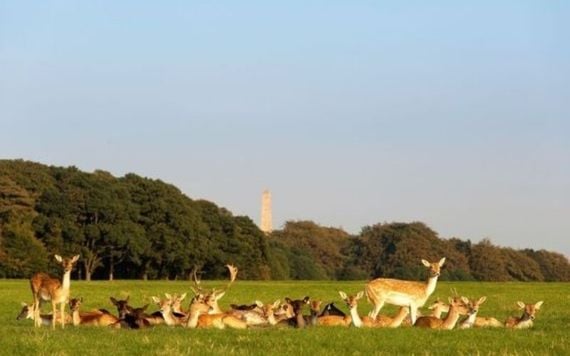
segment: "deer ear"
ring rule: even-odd
[[[21,306],[23,307],[27,307],[28,306],[27,303],[23,302],[21,302]]]
[[[78,255],[73,256],[71,260],[71,263],[73,263],[77,262],[80,257],[79,253]]]
[[[152,299],[154,303],[158,304],[160,303],[160,299],[158,297],[154,296],[152,296]]]
[[[111,300],[112,304],[116,305],[118,304],[117,300],[113,297],[110,297],[110,302]]]
[[[452,297],[448,297],[448,301],[450,305],[454,303],[454,299]]]
[[[261,301],[257,300],[255,300],[254,303],[256,306],[260,308],[263,307],[263,303]]]
[[[442,267],[446,260],[446,259],[444,256],[439,262],[439,266]]]
[[[168,293],[164,293],[165,297],[168,299],[172,299],[172,296]]]
[[[520,301],[519,301],[516,303],[519,308],[521,309],[525,309],[525,303],[524,303]]]
[[[364,296],[364,292],[362,291],[360,291],[356,296],[357,301],[359,299],[360,299]]]
[[[181,301],[185,299],[187,295],[187,293],[183,293],[185,294],[182,294],[179,300]]]
[[[470,304],[469,303],[469,299],[463,296],[459,299],[466,305]]]
[[[225,291],[222,292],[217,294],[215,294],[215,299],[216,301],[220,299],[225,295]]]
[[[129,301],[130,295],[127,295],[126,299],[125,300],[127,303]]]
[[[339,291],[339,294],[343,300],[348,298],[347,297],[347,296],[345,292],[341,291]]]
[[[144,311],[148,308],[149,304],[144,305],[141,309],[143,311]]]
[[[286,297],[285,300],[287,303],[291,304],[292,300],[288,297]]]
[[[55,257],[56,261],[61,263],[63,260],[61,256],[56,254],[54,257]]]
[[[280,304],[280,300],[276,300],[273,304],[274,309],[275,308],[278,308]]]
[[[535,306],[536,309],[540,309],[541,305],[542,307],[543,301],[540,301],[536,303]]]
[[[427,267],[431,267],[431,265],[427,260],[423,259],[421,261],[423,265]]]
[[[310,298],[309,296],[305,296],[303,300],[303,301],[305,304],[309,304],[310,302]]]
[[[485,296],[481,297],[478,301],[478,303],[479,305],[484,303],[486,301],[487,297]]]

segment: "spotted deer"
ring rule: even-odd
[[[464,297],[457,297],[451,298],[450,296],[449,301],[450,307],[448,313],[444,319],[440,319],[433,316],[423,316],[418,318],[414,324],[415,327],[420,327],[434,329],[450,330],[454,328],[461,315],[470,315],[473,311],[470,306],[469,300]]]
[[[519,308],[523,311],[522,317],[509,317],[505,322],[505,327],[509,328],[518,329],[524,329],[533,327],[533,322],[536,316],[536,314],[540,309],[544,301],[540,301],[534,304],[526,304],[518,300],[517,304]]]
[[[411,321],[414,325],[417,315],[417,309],[423,306],[429,297],[435,290],[441,268],[445,262],[445,257],[438,262],[431,263],[423,259],[421,260],[425,267],[429,268],[429,275],[427,283],[412,281],[383,278],[379,278],[371,281],[366,284],[365,288],[367,299],[375,306],[368,316],[375,320],[379,312],[385,303],[391,304],[403,307],[409,307]]]
[[[40,310],[42,301],[51,301],[52,307],[52,315],[56,314],[58,303],[60,306],[60,317],[62,321],[61,326],[65,328],[65,316],[64,318],[65,307],[68,301],[70,292],[70,276],[74,265],[80,257],[76,255],[71,258],[63,258],[59,255],[55,255],[55,259],[63,268],[64,274],[61,282],[57,279],[50,277],[48,274],[40,272],[33,275],[30,280],[30,284],[34,301],[33,307],[35,327],[41,326]],[[52,318],[52,328],[55,329],[56,323],[56,318]]]
[[[101,326],[118,326],[119,319],[113,315],[107,312],[101,310],[86,312],[80,312],[80,307],[83,301],[83,298],[74,298],[69,300],[69,305],[71,312],[72,318],[72,322],[74,326],[82,325]]]
[[[28,304],[22,301],[22,309],[18,315],[16,319],[19,320],[26,319],[30,319],[34,321],[35,316],[33,304]],[[52,325],[53,314],[40,314],[40,324],[44,326],[48,326]],[[57,316],[56,323],[61,324],[62,322],[61,318],[58,313]],[[71,320],[70,317],[66,313],[65,320],[68,324]]]
[[[408,315],[407,308],[401,308],[397,315],[393,318],[386,316],[380,316],[376,319],[369,316],[360,317],[357,310],[359,300],[364,296],[364,292],[362,291],[353,296],[349,296],[340,290],[339,294],[346,304],[349,309],[352,323],[355,327],[377,328],[386,327],[396,327],[400,326],[407,315]]]

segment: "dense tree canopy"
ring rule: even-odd
[[[0,160],[0,277],[17,278],[28,277],[36,271],[58,272],[51,256],[55,253],[69,255],[79,253],[82,257],[75,278],[122,278],[165,279],[188,278],[194,268],[200,269],[206,278],[226,278],[225,263],[232,263],[240,267],[240,279],[368,279],[380,276],[409,279],[423,279],[427,277],[421,259],[436,261],[445,256],[447,260],[440,278],[449,280],[538,281],[570,281],[570,263],[564,255],[542,250],[518,250],[495,246],[487,238],[475,244],[458,238],[444,239],[422,222],[378,224],[364,227],[359,235],[353,236],[338,228],[324,227],[310,221],[290,221],[266,237],[248,216],[237,216],[209,201],[191,199],[170,184],[132,174],[117,178],[105,171],[83,172],[74,167],[62,168],[19,160]]]

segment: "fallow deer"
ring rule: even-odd
[[[72,322],[74,326],[82,325],[103,326],[119,326],[119,319],[113,315],[107,312],[101,310],[86,312],[80,312],[79,309],[83,301],[83,298],[74,298],[69,300],[69,305],[72,316]]]
[[[342,317],[346,316],[346,313],[345,313],[337,307],[335,305],[333,301],[325,306],[319,316],[321,316],[319,317],[331,315],[338,316],[342,316]]]
[[[505,327],[509,328],[518,329],[524,329],[533,327],[533,322],[536,316],[536,314],[540,309],[544,301],[540,301],[534,304],[526,304],[518,300],[517,304],[519,308],[523,311],[522,317],[509,317],[505,322]]]
[[[353,296],[349,296],[340,290],[339,294],[349,309],[352,323],[356,327],[378,328],[385,327],[398,327],[408,314],[406,310],[408,308],[401,308],[396,317],[392,318],[387,316],[380,316],[376,319],[366,316],[360,317],[357,310],[359,300],[364,296],[364,292],[362,291]]]
[[[403,307],[409,307],[410,311],[411,324],[415,323],[418,308],[423,306],[436,287],[441,268],[445,262],[445,257],[438,262],[432,263],[422,259],[422,263],[429,269],[429,275],[427,283],[403,280],[383,278],[378,278],[367,283],[365,288],[367,299],[375,306],[368,316],[375,320],[379,312],[385,303],[391,304]]]
[[[468,315],[472,313],[472,310],[470,309],[469,300],[464,297],[457,297],[451,298],[450,296],[449,300],[450,306],[448,313],[444,319],[440,319],[433,316],[423,316],[418,318],[414,324],[415,327],[420,327],[434,329],[439,329],[450,330],[454,328],[458,320],[461,315]]]
[[[469,303],[470,312],[467,318],[461,322],[459,323],[458,328],[463,329],[472,328],[475,324],[479,308],[486,300],[486,299],[485,295],[477,300],[471,299],[469,299]]]
[[[40,310],[42,301],[51,301],[52,307],[52,314],[56,315],[57,304],[60,304],[60,317],[62,321],[62,328],[65,328],[65,319],[64,315],[65,307],[68,301],[70,292],[70,276],[74,265],[79,258],[78,254],[69,259],[63,258],[59,255],[55,255],[56,261],[60,263],[63,268],[64,273],[61,283],[58,279],[52,278],[47,274],[40,272],[33,275],[30,280],[30,284],[34,301],[33,307],[35,315],[34,319],[36,328],[41,326]],[[52,328],[55,329],[56,319],[52,318]]]
[[[175,315],[172,307],[173,297],[169,294],[165,293],[166,299],[161,299],[157,297],[153,296],[152,298],[153,302],[159,306],[159,311],[161,314],[165,324],[169,326],[173,326],[181,324],[184,316],[179,317]]]
[[[148,308],[148,304],[139,308],[133,308],[128,303],[130,295],[125,300],[118,300],[110,296],[110,301],[117,307],[118,315],[122,326],[124,327],[137,329],[152,325],[156,325],[164,323],[164,320],[160,312],[153,313],[153,315],[149,315],[145,313],[146,309]]]
[[[25,319],[30,319],[35,321],[35,316],[33,304],[28,304],[22,301],[22,309],[16,319],[18,320]],[[53,314],[40,314],[40,325],[47,326],[51,326],[52,324]],[[58,313],[56,323],[61,324],[62,322],[61,317]],[[66,313],[65,320],[67,323],[71,322],[71,318]]]
[[[198,299],[194,299],[190,306],[189,314],[186,323],[183,325],[189,328],[212,328],[225,329],[226,327],[238,329],[245,329],[249,326],[245,322],[233,316],[224,313],[218,314],[208,314],[211,307]]]
[[[503,323],[496,319],[497,318],[489,317],[475,316],[474,322],[473,322],[472,326],[476,328],[491,327],[504,327]],[[433,310],[431,315],[441,319],[442,313],[447,313],[449,309],[449,305],[438,299],[427,309]],[[469,318],[460,324],[466,323]],[[468,325],[464,325],[463,328],[464,328]],[[478,305],[476,309],[478,311]]]

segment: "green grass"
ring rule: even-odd
[[[122,355],[143,353],[161,355],[194,354],[237,354],[314,355],[427,354],[480,355],[499,354],[536,355],[547,354],[570,354],[569,328],[570,322],[570,283],[477,283],[471,282],[439,283],[430,303],[437,296],[446,298],[454,287],[460,294],[472,297],[487,296],[487,301],[480,310],[479,316],[491,316],[503,320],[510,315],[519,315],[515,305],[515,301],[535,302],[541,300],[545,302],[532,330],[479,329],[442,331],[409,328],[389,329],[326,328],[322,327],[303,329],[208,330],[176,328],[161,326],[145,330],[117,330],[101,328],[68,326],[64,329],[34,328],[31,320],[15,321],[22,301],[31,302],[31,294],[27,280],[0,280],[0,355],[30,354],[51,355]],[[256,299],[268,302],[287,296],[298,298],[306,295],[326,301],[334,300],[346,311],[336,292],[341,289],[350,294],[363,289],[364,282],[259,282],[237,281],[220,302],[223,309],[231,303],[250,303]],[[190,292],[190,282],[143,281],[84,282],[72,281],[72,296],[82,296],[84,300],[83,310],[105,307],[115,313],[108,296],[123,297],[129,294],[134,307],[151,302],[149,297],[167,292],[174,293]],[[364,300],[359,307],[360,314],[365,315],[371,308]],[[222,287],[225,282],[204,282],[205,286]],[[395,307],[385,307],[381,313],[394,314]],[[44,312],[50,308],[44,305]],[[149,310],[157,309],[152,305]]]

